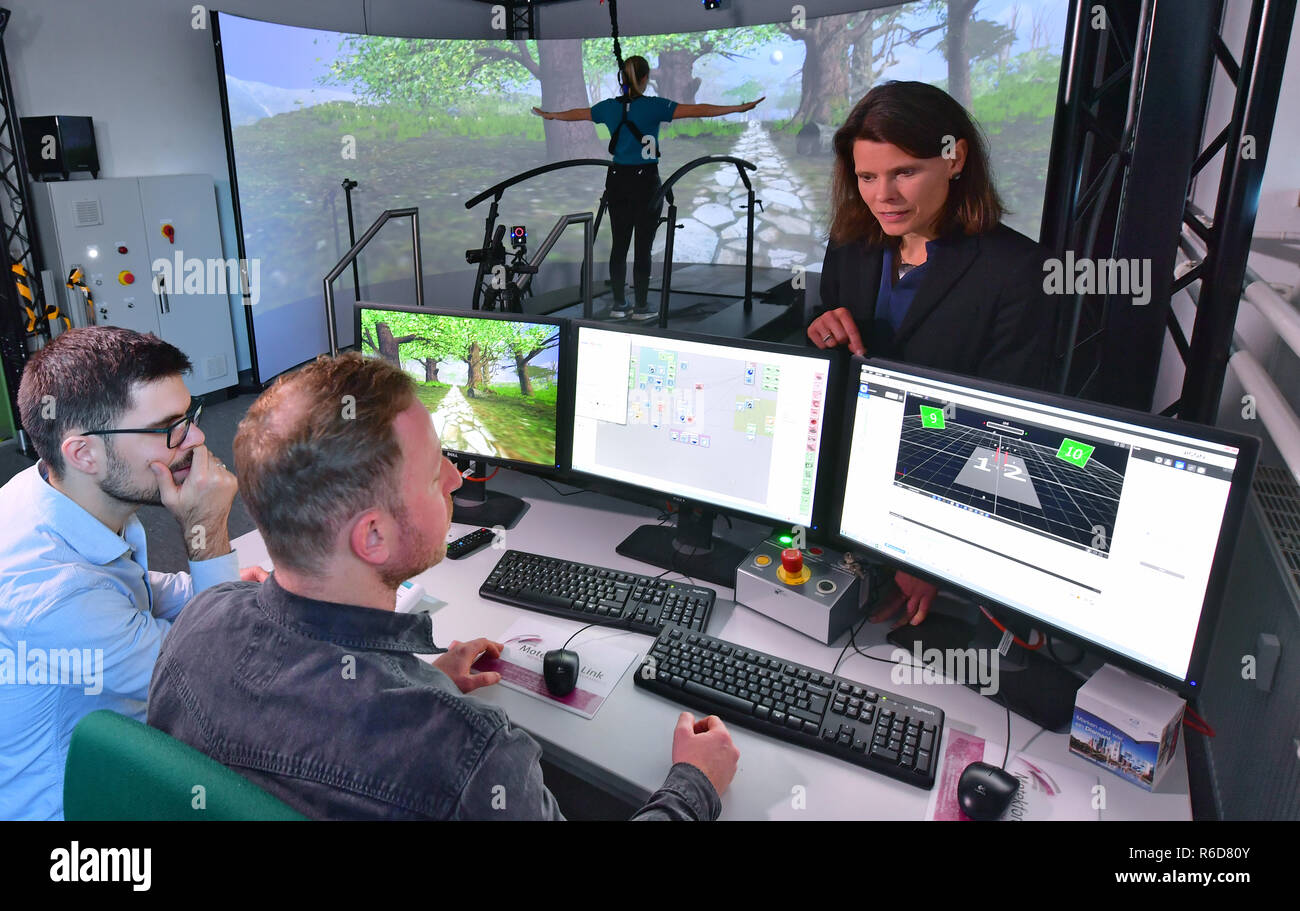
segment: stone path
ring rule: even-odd
[[[452,385],[433,414],[433,421],[442,442],[446,448],[478,453],[488,456],[499,454],[491,433],[479,421],[461,391],[461,387]]]
[[[819,241],[811,203],[819,190],[807,186],[794,174],[761,121],[752,119],[731,150],[732,155],[754,163],[757,170],[748,174],[763,208],[755,211],[754,246],[756,264],[770,263],[772,267],[787,268],[795,264],[821,263],[823,244]],[[694,172],[707,178],[703,190],[688,201],[678,194],[678,228],[674,237],[674,262],[744,264],[747,210],[740,208],[746,201],[747,192],[734,166],[711,165]],[[661,228],[653,248],[654,255],[661,255],[665,245],[665,230]]]

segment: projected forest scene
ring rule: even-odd
[[[606,128],[587,122],[544,121],[530,111],[587,107],[617,92],[606,9],[591,3],[595,38],[528,41],[434,40],[331,33],[222,16],[222,41],[247,255],[263,258],[263,311],[317,294],[321,278],[349,247],[341,180],[354,178],[358,233],[385,208],[420,207],[426,274],[466,269],[464,250],[480,246],[487,203],[466,211],[464,201],[502,179],[542,164],[575,157],[608,158]],[[747,114],[677,121],[662,125],[660,173],[665,177],[694,157],[731,154],[756,164],[755,265],[819,268],[824,255],[832,133],[871,86],[888,79],[918,79],[944,87],[974,112],[989,137],[997,186],[1011,210],[1008,224],[1037,238],[1067,8],[1063,0],[923,0],[861,12],[725,30],[621,38],[624,55],[642,54],[651,64],[648,92],[684,103],[735,104],[765,95],[767,100]],[[744,262],[744,191],[732,166],[707,166],[688,174],[675,188],[679,212],[674,261],[733,264]],[[539,239],[563,212],[595,212],[604,186],[604,169],[586,166],[550,173],[507,191],[501,202],[501,224],[526,224]],[[410,277],[409,233],[400,225],[386,228],[361,259],[363,286]],[[568,231],[547,261],[579,261],[581,232]],[[608,221],[597,235],[597,269],[609,258]],[[665,235],[661,229],[654,250],[661,255]]]
[[[443,449],[551,466],[555,460],[559,329],[554,325],[364,309],[361,321],[361,348],[363,355],[383,358],[415,378],[418,397],[432,415]]]

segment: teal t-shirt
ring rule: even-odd
[[[642,135],[654,138],[654,145],[648,149],[655,153],[651,158],[643,155],[644,146],[629,127],[622,128],[619,132],[613,159],[616,164],[643,164],[658,162],[658,132],[660,123],[671,121],[678,103],[664,98],[649,96],[640,96],[629,103],[628,120],[636,124]],[[623,117],[623,107],[621,101],[611,98],[600,101],[591,108],[591,119],[606,126],[611,134],[617,129]]]

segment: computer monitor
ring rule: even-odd
[[[565,442],[568,436],[567,413],[559,404],[567,398],[563,368],[564,321],[542,317],[381,305],[362,302],[355,306],[356,343],[364,356],[384,358],[413,376],[420,401],[428,408],[445,453],[466,469],[472,462],[474,469],[454,499],[455,520],[485,526],[512,526],[527,506],[523,501],[488,489],[481,467],[488,462],[533,471],[556,472],[565,468]]]
[[[829,353],[749,340],[720,341],[715,338],[575,322],[574,343],[573,472],[656,492],[680,502],[676,528],[645,525],[620,545],[617,552],[723,585],[735,584],[735,568],[748,552],[711,535],[716,510],[765,522],[815,528],[820,459],[828,415],[837,413],[826,399],[839,385]]]
[[[1254,438],[1138,412],[884,362],[854,358],[842,459],[844,484],[836,526],[843,544],[883,555],[909,573],[944,581],[988,605],[1009,608],[1039,627],[1061,633],[1189,696],[1200,679],[1258,451]],[[924,642],[928,622],[914,629]]]

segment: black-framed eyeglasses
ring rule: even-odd
[[[97,430],[93,431],[84,431],[84,435],[101,435],[131,433],[162,433],[167,435],[167,445],[169,449],[178,448],[183,442],[187,435],[191,424],[197,425],[202,409],[202,402],[193,401],[184,416],[166,427],[158,428]]]

